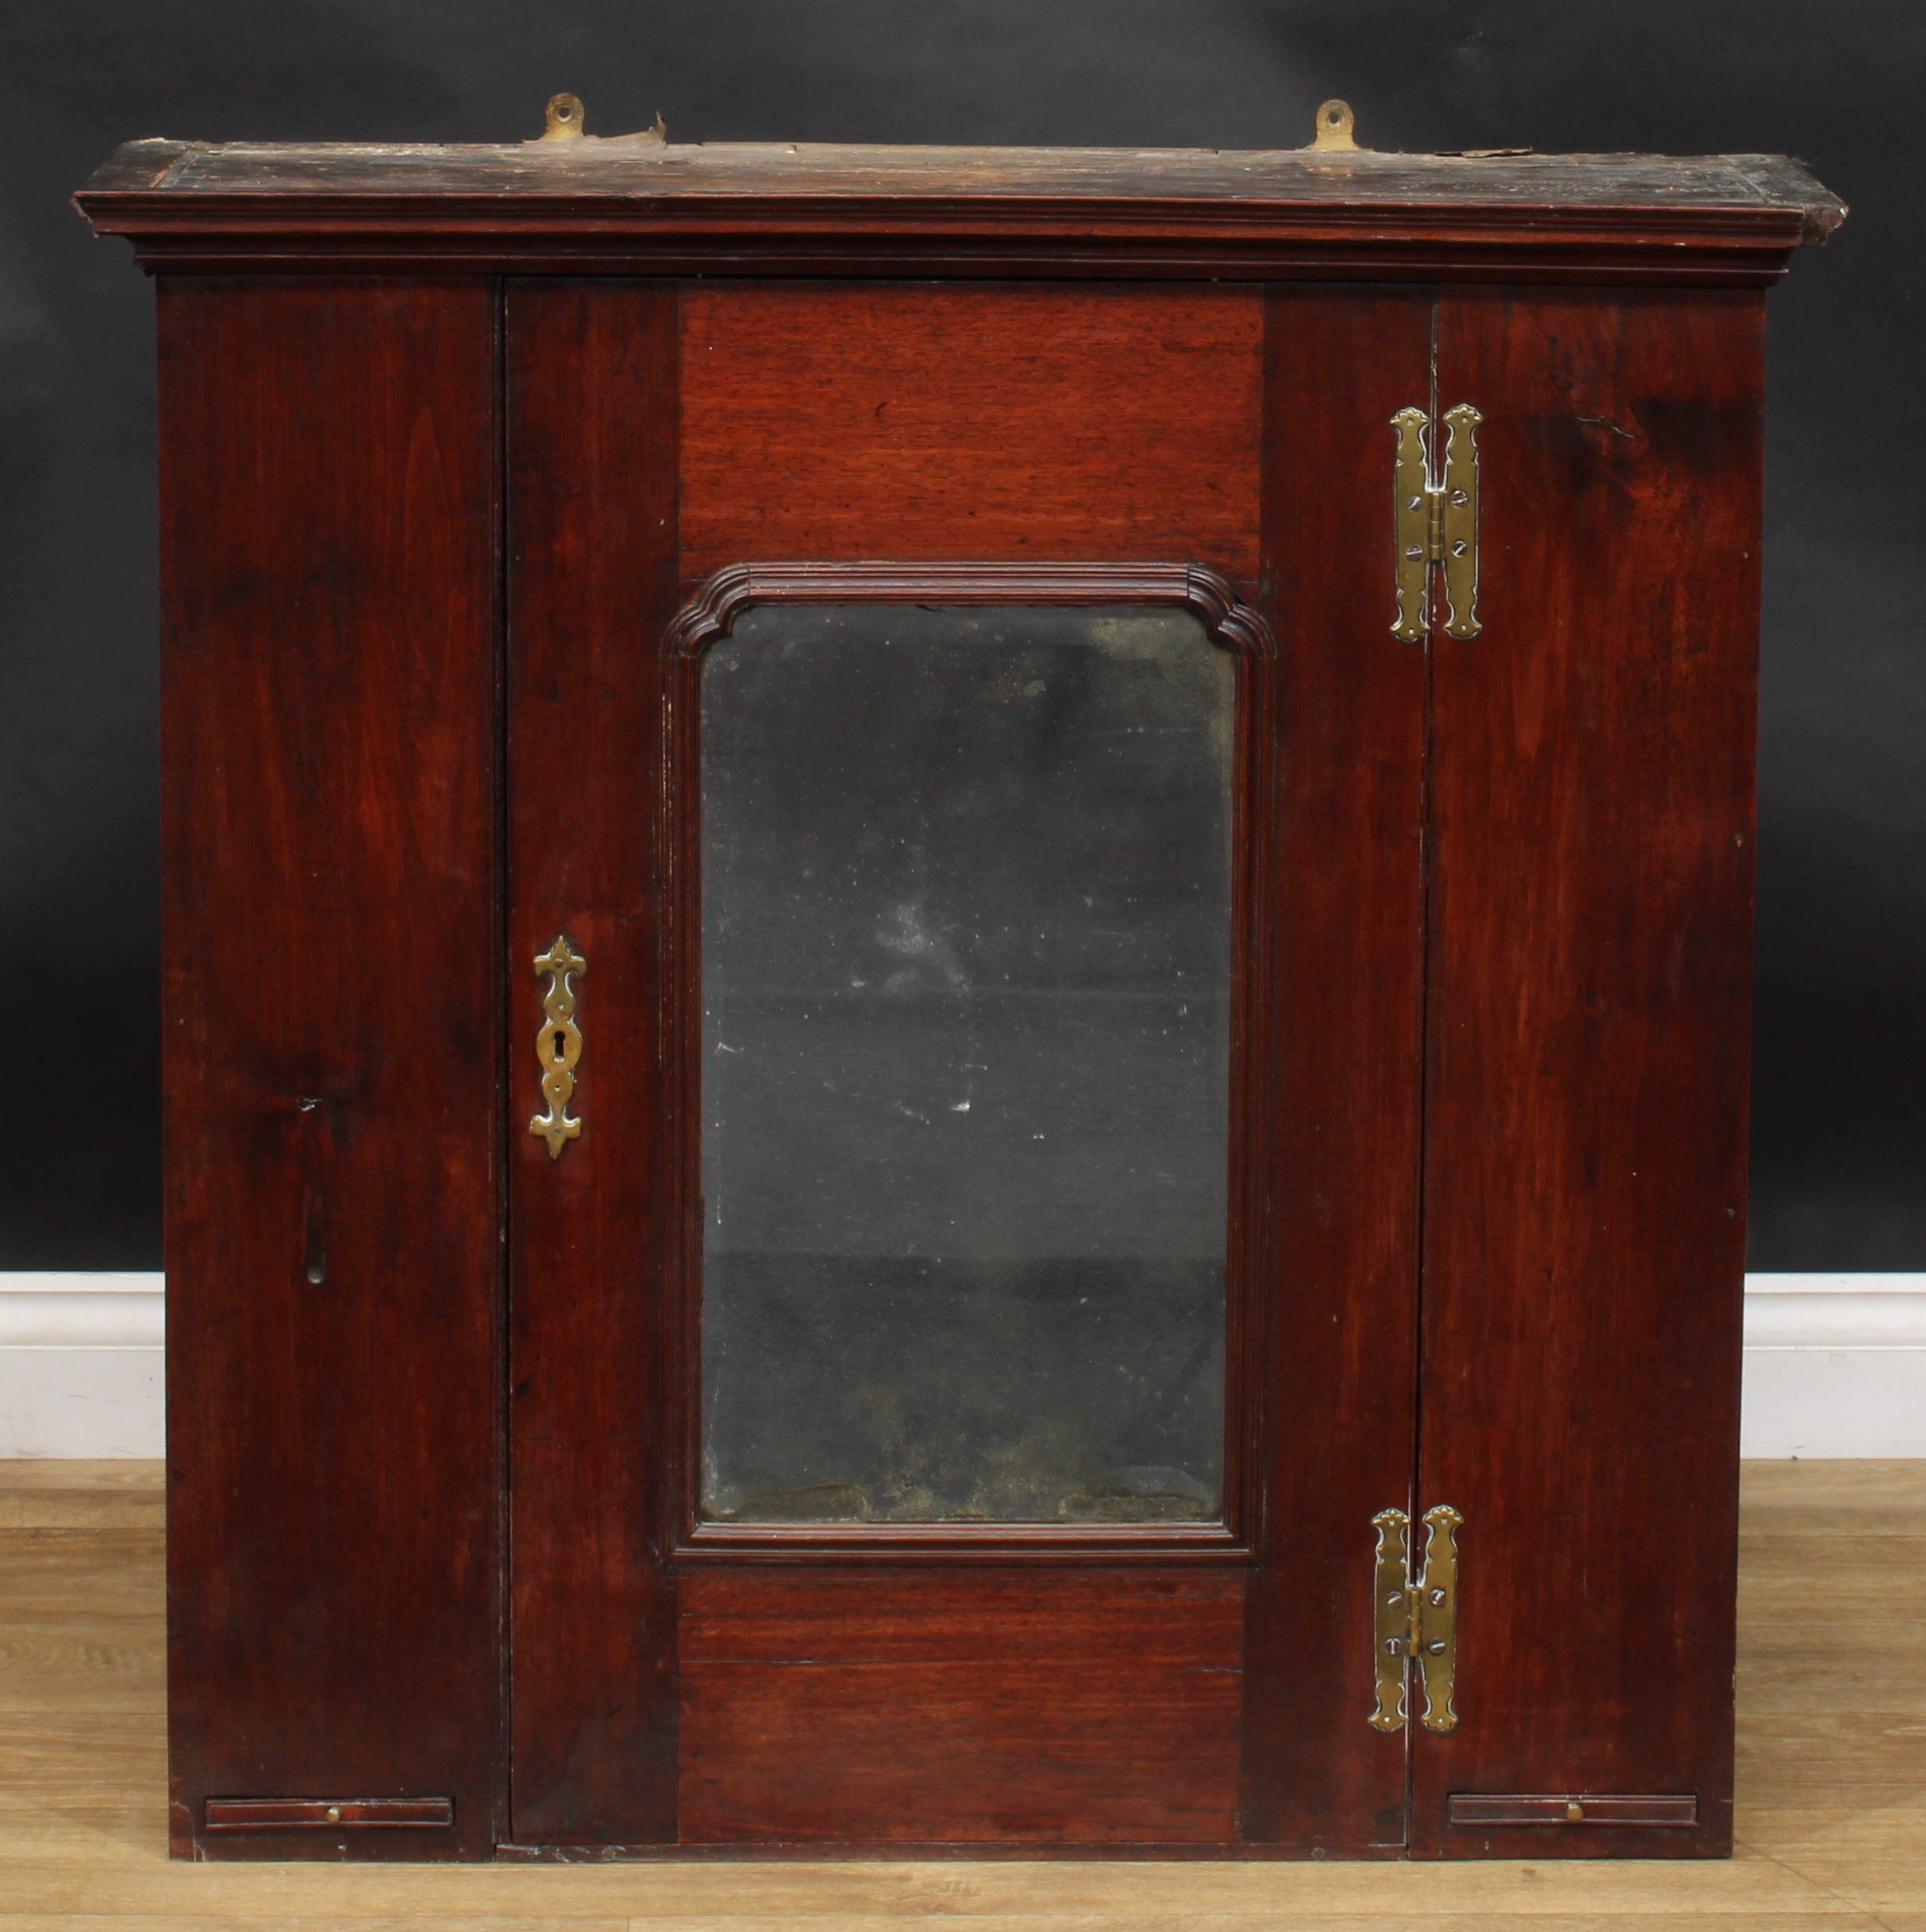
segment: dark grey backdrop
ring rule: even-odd
[[[581,93],[594,132],[637,128],[661,108],[676,137],[1247,146],[1300,144],[1321,98],[1347,97],[1371,146],[1785,151],[1805,157],[1855,211],[1828,250],[1805,252],[1774,298],[1762,761],[1759,996],[1752,1266],[1768,1269],[1926,1268],[1926,805],[1921,527],[1926,516],[1926,380],[1918,292],[1926,12],[1917,0],[12,0],[0,22],[0,1016],[9,1072],[0,1185],[0,1267],[138,1267],[158,1265],[154,453],[150,290],[121,244],[91,242],[66,197],[115,144],[129,137],[495,140],[534,133],[552,91]]]

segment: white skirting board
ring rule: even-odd
[[[1926,1274],[1758,1274],[1747,1276],[1741,1454],[1756,1458],[1926,1458]]]
[[[0,1273],[0,1458],[158,1458],[164,1454],[164,1276],[159,1274]]]
[[[1753,1274],[1747,1278],[1742,1454],[1752,1458],[1926,1457],[1926,1274]],[[163,1277],[158,1274],[0,1274],[0,1458],[154,1458],[163,1455]]]

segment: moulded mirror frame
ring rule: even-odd
[[[1261,997],[1279,895],[1272,854],[1275,644],[1269,626],[1222,574],[1194,564],[983,562],[805,562],[742,563],[718,572],[699,587],[667,627],[663,644],[672,668],[663,715],[660,959],[663,1181],[669,1210],[658,1335],[662,1420],[675,1560],[867,1561],[893,1554],[917,1560],[1084,1558],[1250,1562],[1264,1403],[1257,1371],[1268,1272],[1259,1185],[1269,1122],[1262,1068],[1271,1024]],[[752,608],[774,604],[866,604],[949,607],[1179,606],[1197,616],[1208,638],[1234,658],[1225,1407],[1222,1514],[1216,1523],[715,1522],[700,1515],[701,1286],[704,1239],[701,1173],[701,672],[703,655]]]

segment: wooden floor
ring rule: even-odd
[[[949,1932],[1086,1932],[1106,1927],[1182,1932],[1309,1932],[1407,1925],[1429,1932],[1569,1932],[1608,1927],[1775,1932],[1803,1927],[1926,1932],[1926,1462],[1816,1462],[1749,1466],[1743,1524],[1740,1678],[1739,1857],[1729,1863],[1433,1866],[1054,1864],[403,1867],[179,1866],[165,1857],[161,1488],[154,1466],[126,1463],[0,1464],[0,1930],[157,1928],[428,1928],[430,1932],[511,1932],[547,1925],[578,1932],[875,1932],[921,1922]]]

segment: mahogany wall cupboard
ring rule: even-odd
[[[1779,159],[1374,154],[1333,103],[1309,150],[1255,154],[707,146],[587,137],[565,97],[541,141],[502,148],[129,145],[79,197],[157,278],[161,378],[172,1819],[184,1856],[391,1859],[810,1852],[1456,1857],[1719,1855],[1729,1849],[1764,290],[1843,210]]]

